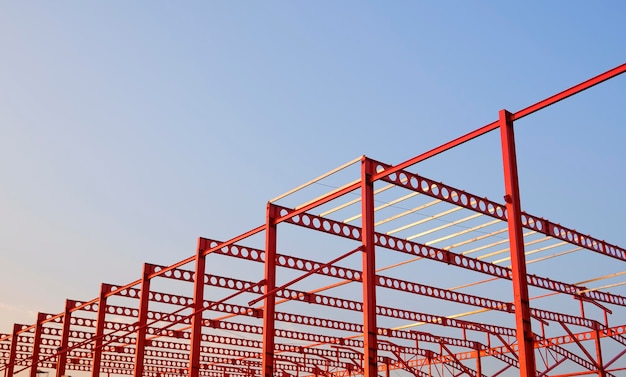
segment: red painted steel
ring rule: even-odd
[[[204,295],[204,289],[205,285],[204,281],[206,261],[206,256],[202,254],[205,249],[205,240],[199,237],[195,263],[194,284],[193,311],[191,334],[191,347],[190,352],[188,377],[199,377],[202,334],[203,315]]]
[[[626,72],[626,63],[609,70],[583,82],[545,99],[523,109],[513,114],[511,120],[513,121],[518,120],[524,117],[554,104],[571,96],[579,93],[603,82]]]
[[[267,295],[264,299],[263,326],[262,335],[263,333],[262,360],[262,372],[264,377],[271,377],[274,375],[275,317],[276,295]],[[275,207],[269,202],[266,209],[266,225],[265,234],[266,234],[264,270],[264,292],[272,292],[276,287],[276,258],[277,236],[277,229]]]
[[[144,265],[143,278],[125,285],[103,285],[100,297],[87,302],[67,301],[63,314],[40,314],[34,326],[15,325],[11,335],[0,335],[0,366],[7,377],[28,370],[57,368],[57,377],[68,371],[156,377],[237,377],[374,375],[400,369],[417,376],[502,376],[514,369],[525,377],[593,375],[611,377],[623,371],[626,342],[626,324],[609,327],[609,322],[623,318],[626,296],[600,288],[588,289],[585,285],[527,273],[524,248],[534,244],[535,251],[566,246],[625,263],[626,249],[520,210],[512,122],[626,71],[626,63],[513,114],[502,111],[499,120],[395,166],[362,157],[359,178],[295,208],[269,203],[266,209],[266,223],[225,242],[199,238],[196,255],[168,266]],[[504,205],[406,170],[412,165],[498,128],[501,133],[506,199]],[[287,235],[291,228],[338,240],[337,246],[323,245],[331,257],[311,258],[277,252],[279,223]],[[482,279],[474,283],[448,288],[422,280],[420,275],[398,275],[392,268],[420,260],[415,266],[437,266]],[[511,268],[489,261],[490,252],[467,256],[467,250],[479,250],[482,243],[501,244],[508,228],[510,247],[496,253],[511,251]],[[241,276],[220,276],[208,271],[210,257],[264,268],[241,268]],[[432,238],[423,242],[386,228],[392,222],[401,230],[420,224],[419,236],[445,232],[446,245],[435,246]],[[479,284],[505,283],[513,285],[513,298],[493,296]],[[533,300],[568,296],[580,302],[580,311]],[[191,297],[177,290],[149,288],[152,278],[171,286],[193,285]],[[462,319],[461,316],[488,313],[507,319],[501,323]],[[375,266],[380,253],[392,254],[402,262],[389,266]],[[264,232],[265,244],[261,249],[238,244]],[[426,209],[440,212],[411,225],[401,217],[419,215]],[[453,316],[439,312],[439,305],[470,310]],[[355,210],[358,214],[345,221],[333,213]],[[407,197],[419,203],[411,209],[400,209]],[[388,306],[380,303],[387,295],[402,297]],[[465,226],[463,222],[487,216],[489,221]],[[348,291],[355,286],[361,287],[362,300]],[[540,324],[540,334],[532,333],[531,319]],[[325,281],[326,285],[311,286],[309,281]],[[529,288],[541,292],[536,297],[529,296]],[[287,283],[276,284],[284,271]],[[565,368],[583,371],[557,374]],[[362,254],[357,264],[352,255],[358,251]],[[480,287],[472,292],[464,291],[465,287]],[[360,218],[361,227],[350,224]]]
[[[522,231],[522,214],[520,202],[514,134],[513,123],[511,114],[505,110],[501,110],[499,124],[501,137],[505,187],[505,199],[508,218],[508,231],[510,247],[512,276],[514,296],[515,313],[520,367],[520,376],[527,377],[536,377],[536,371],[534,351],[534,338],[531,323],[531,312],[528,288],[523,236]]]
[[[33,342],[31,361],[30,370],[30,377],[37,377],[38,367],[40,357],[39,357],[41,350],[41,343],[43,323],[46,317],[44,313],[38,313],[37,317],[37,321],[35,325],[35,330]]]
[[[111,286],[103,283],[100,289],[100,294],[97,306],[97,313],[95,326],[94,345],[92,352],[92,356],[91,371],[92,377],[99,377],[100,373],[102,354],[102,350],[104,331],[106,324],[107,302],[107,294],[109,294],[111,290]]]
[[[361,162],[361,173],[362,231],[361,235],[362,249],[362,280],[363,304],[364,371],[365,375],[370,376],[376,375],[378,359],[377,355],[378,343],[377,337],[376,284],[376,266],[375,262],[376,248],[375,242],[374,195],[374,184],[371,178],[374,172],[374,166],[369,159],[363,158]]]
[[[5,377],[12,377],[14,374],[14,370],[17,359],[18,332],[22,330],[22,325],[14,324],[11,339],[9,358],[6,365],[5,370]]]
[[[146,342],[146,337],[150,291],[150,284],[151,282],[150,275],[154,270],[152,265],[146,263],[144,264],[141,284],[141,290],[140,299],[135,346],[135,354],[134,377],[142,377],[144,374],[144,361]]]
[[[598,370],[598,376],[601,377],[606,377],[607,374],[603,363],[601,345],[601,339],[599,335],[599,331],[595,329],[594,334],[594,339],[596,351],[596,361],[595,363]]]
[[[69,338],[72,319],[72,308],[75,307],[76,302],[67,298],[63,317],[63,325],[60,338],[60,342],[59,346],[57,350],[57,360],[56,377],[61,377],[66,374],[66,369],[68,352]]]
[[[413,242],[379,233],[376,233],[376,245],[423,258],[441,262],[485,274],[511,280],[513,276],[513,268],[506,268],[430,246]],[[400,282],[399,286],[402,290],[407,289],[411,292],[444,298],[462,303],[473,303],[478,301],[482,307],[504,311],[513,312],[513,305],[509,303],[457,293],[448,292],[444,289],[426,286],[409,282]],[[317,216],[307,214],[302,216],[293,218],[286,215],[287,222],[338,236],[357,240],[363,229]],[[557,318],[569,323],[590,328],[595,328],[602,325],[597,321],[575,316],[532,308],[531,312],[533,317],[549,320]],[[527,275],[528,284],[546,289],[564,293],[573,294],[585,288],[531,275]],[[608,293],[599,292],[595,298],[610,300],[617,305],[622,304],[623,296],[614,296]],[[395,279],[384,277],[380,280],[380,285],[398,289]],[[281,213],[289,213],[289,209],[280,206]],[[337,271],[346,270],[337,267]],[[314,220],[318,220],[317,227]]]
[[[574,86],[536,103],[521,110],[511,115],[511,121],[519,120],[524,117],[554,104],[566,98],[588,89],[602,82],[610,79],[626,72],[626,63],[621,65]],[[407,168],[420,162],[430,158],[480,136],[499,128],[499,120],[498,120],[466,134],[427,152],[421,154],[393,167],[387,171],[378,174],[373,178],[377,180],[385,176]]]
[[[279,265],[285,265],[296,266],[299,264],[304,266],[308,263],[309,265],[314,266],[318,264],[318,262],[310,261],[306,261],[288,256],[279,255],[277,258]],[[237,256],[244,259],[239,253],[240,250],[244,250],[253,251],[253,248],[235,245],[231,245],[230,248],[221,250],[218,252],[228,255]],[[571,317],[561,314],[548,314],[543,315],[546,319],[557,318],[568,320]],[[258,260],[262,252],[263,251],[257,250],[256,253],[251,253],[250,260]],[[578,319],[574,318],[569,322],[573,322],[578,325],[586,323],[578,321],[585,321],[585,319]],[[344,306],[345,300],[339,300],[335,299],[338,307]],[[434,318],[434,322],[445,323],[446,318]],[[591,327],[596,326],[597,322],[590,321],[587,326]],[[305,293],[296,293],[295,296],[300,297],[306,297]],[[349,275],[349,271],[345,269],[340,273],[343,275]],[[353,305],[357,310],[360,308],[359,303],[354,303]],[[400,313],[402,312],[398,310],[389,308],[388,312],[396,311]],[[319,297],[308,294],[310,295],[306,298],[309,300],[313,297]],[[469,328],[478,327],[478,324],[470,325]],[[342,271],[342,268],[337,267],[337,271]],[[294,295],[293,292],[286,296]],[[379,329],[385,334],[385,330]],[[380,310],[386,311],[385,309],[377,309]],[[512,335],[512,333],[507,333],[508,335]],[[418,315],[417,319],[421,319]]]

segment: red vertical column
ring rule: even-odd
[[[376,308],[376,280],[375,258],[374,193],[374,185],[371,178],[375,171],[373,162],[364,156],[361,162],[361,190],[362,212],[362,277],[363,299],[363,319],[364,357],[364,368],[365,376],[377,376],[377,331]]]
[[[536,377],[536,372],[534,349],[534,340],[531,325],[530,309],[525,256],[521,216],[521,210],[517,166],[512,114],[505,110],[501,110],[499,114],[499,124],[501,139],[504,172],[505,194],[509,240],[514,298],[517,340],[519,353],[520,377]]]
[[[111,290],[111,286],[102,282],[99,298],[96,325],[96,331],[95,329],[92,357],[92,367],[91,369],[92,377],[99,377],[101,368],[101,362],[104,332],[106,320],[107,306],[107,295]]]
[[[18,342],[19,332],[22,328],[22,325],[14,324],[13,329],[8,364],[5,371],[5,377],[12,377],[14,374],[14,369],[17,357],[17,348]]]
[[[275,334],[275,324],[274,320],[275,312],[275,294],[269,294],[264,299],[264,304],[263,327],[262,365],[263,377],[273,377],[274,360]],[[264,293],[270,292],[276,288],[276,258],[277,236],[277,227],[275,221],[276,213],[275,215],[276,207],[268,202],[266,210],[266,227],[265,231],[266,235],[265,256],[265,289]]]
[[[143,268],[139,310],[136,338],[135,356],[134,377],[142,377],[144,370],[144,361],[146,338],[149,300],[150,292],[150,275],[153,271],[153,266],[146,263]]]
[[[65,375],[67,362],[69,340],[69,336],[71,325],[71,310],[75,305],[75,301],[67,299],[66,301],[64,314],[63,319],[63,325],[61,334],[60,345],[57,351],[57,360],[56,377],[60,377]]]
[[[386,356],[384,361],[385,369],[385,377],[390,377],[390,359],[387,357]]]
[[[482,369],[481,356],[481,352],[479,348],[476,348],[476,375],[478,376],[482,376]]]
[[[42,335],[43,322],[45,319],[45,313],[38,313],[33,342],[32,361],[30,373],[30,377],[37,377],[37,374],[39,358]]]
[[[200,369],[200,358],[202,334],[203,315],[204,303],[204,283],[206,258],[203,253],[207,248],[207,239],[199,238],[196,256],[196,260],[194,280],[194,300],[192,322],[190,346],[189,366],[188,377],[198,377]]]
[[[603,365],[602,351],[601,344],[601,340],[600,331],[596,328],[594,331],[595,344],[596,348],[596,361],[598,366],[598,370],[597,373],[598,377],[606,377],[607,375]]]

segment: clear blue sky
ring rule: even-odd
[[[10,332],[12,323],[33,323],[37,311],[61,313],[65,298],[85,300],[97,297],[100,282],[126,283],[139,277],[143,261],[166,265],[193,255],[197,236],[227,239],[263,223],[265,201],[360,155],[395,164],[497,119],[499,109],[517,110],[626,61],[626,5],[620,2],[560,1],[499,2],[495,1],[282,1],[154,1],[62,2],[8,1],[0,4],[0,333]],[[625,120],[626,77],[619,77],[518,123],[522,204],[529,211],[624,246]],[[500,201],[502,197],[497,135],[490,135],[425,164],[424,174]]]

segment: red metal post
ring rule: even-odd
[[[575,94],[579,93],[607,80],[626,72],[626,63],[625,63],[563,91],[525,108],[511,115],[511,120],[518,120],[537,111],[552,105]],[[398,171],[403,170],[412,165],[430,158],[498,128],[498,120],[457,138],[451,141],[390,168],[378,174],[379,176],[387,176]]]
[[[67,299],[66,301],[64,314],[63,317],[63,324],[60,342],[60,345],[57,351],[57,360],[56,377],[60,377],[65,375],[66,369],[67,359],[68,353],[69,337],[71,325],[71,310],[75,305],[75,301]]]
[[[601,346],[601,337],[599,329],[595,329],[594,334],[595,343],[596,349],[596,360],[598,368],[598,377],[606,377],[606,371],[603,365],[602,351]]]
[[[134,377],[142,377],[144,370],[144,361],[146,341],[147,324],[150,290],[150,275],[153,271],[153,266],[148,263],[144,264],[142,277],[140,301],[136,337],[135,359],[134,372]]]
[[[8,364],[5,370],[5,377],[12,377],[14,374],[14,369],[17,357],[17,348],[18,342],[19,332],[22,328],[22,325],[14,324],[13,329]]]
[[[30,377],[37,377],[38,364],[42,337],[43,322],[45,319],[45,313],[38,313],[34,336],[33,345],[32,357],[31,361],[32,361],[30,373]]]
[[[481,356],[481,352],[479,348],[476,348],[476,376],[482,376],[482,367]]]
[[[202,333],[204,296],[204,283],[206,258],[203,252],[207,247],[207,240],[200,237],[198,240],[198,244],[196,256],[194,282],[194,300],[192,322],[191,337],[190,344],[189,369],[188,373],[189,377],[198,377],[200,369],[200,360]]]
[[[263,377],[273,377],[275,337],[275,312],[276,296],[273,294],[265,297],[264,302],[263,328],[262,363]],[[268,202],[266,212],[266,234],[265,257],[264,265],[265,267],[265,292],[270,292],[276,288],[276,256],[277,238],[276,211],[276,207]]]
[[[107,308],[107,295],[111,289],[110,285],[102,283],[98,303],[98,307],[96,325],[92,355],[92,365],[91,369],[92,377],[99,377],[101,368],[102,348]]]
[[[431,377],[432,375],[432,361],[431,357],[428,357],[427,360],[428,377]]]
[[[514,298],[517,337],[520,371],[520,377],[536,377],[536,371],[534,348],[534,340],[531,325],[530,309],[523,235],[521,216],[521,210],[514,134],[512,114],[505,110],[501,110],[499,114],[499,124],[501,139],[504,173],[505,193],[504,197],[506,204],[511,263]]]
[[[385,358],[385,377],[390,377],[390,360],[389,358]]]
[[[373,377],[377,375],[377,331],[376,308],[376,286],[375,245],[374,204],[374,185],[371,177],[375,173],[372,161],[364,157],[361,162],[361,191],[362,213],[362,278],[363,300],[363,320],[364,358],[364,371],[365,376]]]

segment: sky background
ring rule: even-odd
[[[98,295],[100,282],[123,284],[139,278],[143,262],[169,265],[194,254],[198,235],[225,240],[264,223],[266,201],[362,154],[394,165],[495,120],[501,108],[514,112],[626,61],[626,4],[618,2],[560,1],[499,2],[355,1],[214,1],[52,2],[18,1],[0,4],[0,333],[10,332],[13,323],[33,324],[36,312],[61,313],[65,299],[90,300]],[[516,123],[523,209],[616,244],[626,246],[623,215],[626,157],[623,151],[626,79],[623,75]],[[498,134],[493,133],[426,162],[418,171],[430,177],[500,202],[503,194]]]

